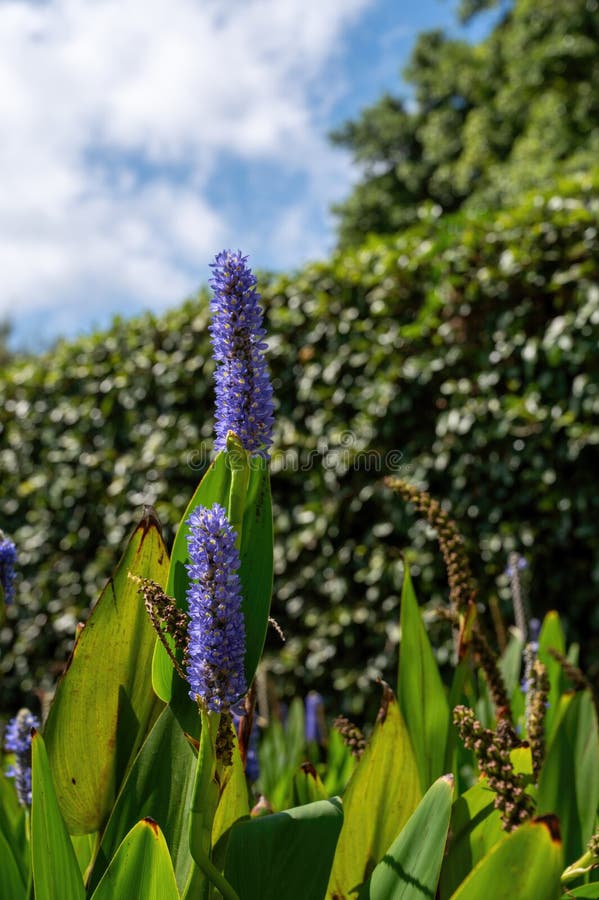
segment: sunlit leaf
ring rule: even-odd
[[[179,894],[167,845],[161,830],[152,819],[143,819],[126,836],[92,896],[92,900],[111,900],[140,897],[144,900],[179,900]]]
[[[538,814],[554,813],[558,816],[563,839],[565,860],[568,865],[580,856],[593,832],[599,799],[599,737],[597,729],[597,718],[589,690],[575,694],[558,725],[540,773],[538,796]]]
[[[563,866],[562,848],[556,818],[549,817],[524,824],[498,842],[478,864],[453,895],[453,900],[480,900],[491,897],[495,900],[555,900],[560,896],[560,878]]]
[[[424,792],[444,771],[450,716],[448,701],[414,591],[408,567],[405,563],[400,619],[401,633],[398,685],[398,701],[412,742],[417,763],[419,768],[421,788]]]
[[[427,900],[435,896],[449,826],[453,786],[453,776],[442,776],[429,789],[413,814],[376,867],[369,881],[360,892],[359,900]]]
[[[32,798],[31,821],[31,846],[35,892],[35,900],[83,900],[85,893],[83,882],[77,858],[58,805],[43,739],[39,733],[34,733],[32,740]]]
[[[545,724],[545,729],[547,744],[551,742],[554,731],[557,726],[559,719],[558,713],[560,697],[565,688],[565,677],[559,662],[551,656],[548,649],[552,648],[563,654],[565,653],[565,639],[559,615],[556,611],[550,611],[545,616],[539,637],[539,645],[538,656],[541,662],[546,666],[550,684]]]
[[[172,710],[167,706],[161,714],[140,751],[128,775],[106,826],[90,880],[90,888],[96,886],[123,839],[141,818],[151,818],[158,822],[170,849],[179,889],[184,889],[192,862],[189,850],[187,816],[191,802],[195,771],[195,754]],[[189,719],[199,718],[196,708],[190,703],[188,707]]]
[[[422,797],[417,764],[407,729],[393,693],[385,685],[383,700],[373,735],[350,780],[343,798],[344,820],[326,896],[355,897],[416,808]]]
[[[166,582],[168,558],[156,517],[148,510],[133,535],[115,572],[102,594],[75,646],[65,674],[60,681],[44,732],[54,783],[61,810],[71,834],[97,831],[107,819],[123,777],[159,710],[159,706],[151,686],[151,668],[155,637],[136,583],[130,578],[130,574],[150,578],[162,585]]]

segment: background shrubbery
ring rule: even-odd
[[[398,472],[448,501],[469,542],[483,602],[495,593],[507,601],[506,555],[514,547],[527,555],[531,607],[536,613],[556,605],[564,614],[571,638],[584,637],[583,663],[597,658],[599,558],[599,504],[594,473],[599,437],[599,255],[599,172],[559,180],[553,188],[529,193],[516,205],[496,213],[467,210],[437,218],[433,207],[421,207],[420,221],[398,236],[376,237],[290,276],[260,278],[270,337],[270,363],[278,405],[273,467],[276,537],[274,614],[288,637],[283,648],[271,634],[272,666],[289,696],[297,687],[343,692],[335,707],[359,712],[372,678],[394,666],[401,570],[400,548],[411,546],[420,595],[435,604],[447,594],[437,554],[425,530],[381,484],[384,473]],[[169,542],[181,511],[200,477],[212,439],[212,395],[207,296],[203,294],[167,315],[115,322],[110,331],[60,345],[46,356],[14,363],[4,374],[0,424],[0,524],[19,546],[22,565],[19,598],[1,632],[2,708],[14,708],[37,686],[50,686],[72,643],[76,622],[87,614],[144,502],[155,505]]]

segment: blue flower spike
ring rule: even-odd
[[[10,720],[6,728],[4,744],[6,750],[15,754],[14,764],[6,772],[7,776],[15,779],[15,786],[20,805],[27,807],[31,807],[31,728],[39,729],[39,720],[27,709],[23,707],[14,718]]]
[[[187,566],[190,582],[188,591],[189,633],[187,673],[190,689],[190,697],[201,702],[208,711],[225,713],[247,690],[244,668],[245,652],[245,629],[238,571],[240,566],[239,552],[236,546],[236,533],[228,521],[223,507],[215,503],[211,508],[197,507],[186,520],[189,529],[188,544],[190,562]]]
[[[212,321],[210,328],[213,350],[213,357],[217,364],[215,373],[216,395],[215,428],[216,434],[215,449],[219,451],[227,449],[227,436],[231,431],[238,437],[244,449],[254,456],[268,457],[272,442],[273,410],[273,393],[264,354],[268,346],[264,341],[263,314],[256,289],[257,281],[247,264],[247,256],[243,256],[240,251],[223,250],[212,265],[213,276],[210,282],[213,292],[211,303]]]

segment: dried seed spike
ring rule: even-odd
[[[500,811],[504,830],[511,831],[532,815],[534,810],[534,801],[525,791],[523,776],[514,771],[510,756],[512,745],[512,738],[507,729],[499,729],[497,733],[483,727],[468,707],[458,705],[454,710],[453,719],[464,745],[475,753],[480,770],[486,776],[490,788],[496,792],[495,807]]]
[[[174,600],[166,595],[160,585],[150,579],[137,576],[130,573],[128,577],[138,585],[139,593],[143,596],[145,607],[153,627],[157,635],[180,677],[186,679],[185,672],[177,659],[167,638],[168,634],[173,640],[176,647],[186,653],[187,645],[187,625],[188,617],[186,613],[178,609]]]

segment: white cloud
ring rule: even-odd
[[[327,79],[347,29],[373,0],[181,0],[52,0],[42,3],[9,0],[0,4],[0,171],[3,185],[0,207],[0,314],[11,314],[18,326],[20,313],[42,312],[50,330],[64,327],[65,316],[82,316],[86,305],[92,317],[111,304],[159,307],[178,300],[204,278],[211,254],[227,242],[238,244],[237,236],[254,238],[259,263],[272,257],[273,247],[285,265],[297,263],[319,248],[307,231],[318,207],[320,213],[348,185],[349,167],[321,135],[322,114],[334,93]],[[265,227],[244,221],[243,208],[215,208],[213,180],[223,176],[225,158],[232,166],[272,166],[282,179],[302,176],[301,196],[273,203],[273,217]]]

